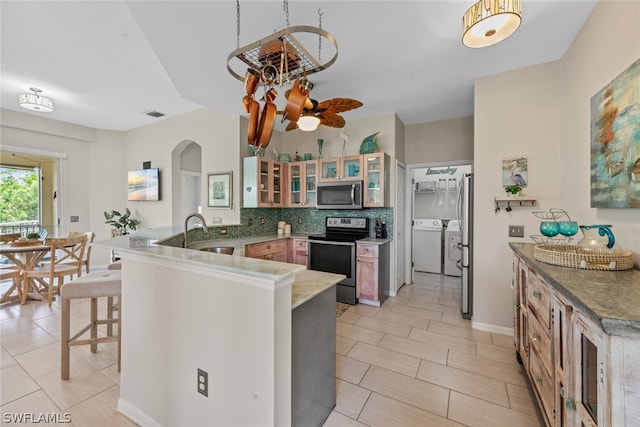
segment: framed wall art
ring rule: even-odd
[[[528,178],[528,164],[526,155],[514,157],[504,158],[502,161],[502,176],[503,186],[518,185],[523,188],[527,186]]]
[[[213,173],[208,174],[208,207],[232,209],[233,186],[232,171],[227,172]]]
[[[640,208],[640,59],[638,59],[619,75],[591,98],[591,139],[590,143],[591,165],[591,207],[600,208]]]

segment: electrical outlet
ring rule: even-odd
[[[70,222],[79,222],[79,216],[71,216],[70,218]]]
[[[297,224],[302,224],[303,222],[303,221],[302,217],[298,217],[297,222],[299,223]]]
[[[522,225],[509,225],[509,237],[524,237],[524,226]]]
[[[251,226],[253,225],[253,219],[249,218],[248,221],[248,225]]]
[[[263,225],[265,224],[265,220],[264,218],[260,218],[260,224]]]
[[[220,228],[220,230],[219,230],[221,235],[226,235],[227,233],[227,229],[225,228]]]
[[[198,368],[197,371],[197,376],[198,374],[197,380],[198,392],[206,397],[208,397],[208,373],[202,369]]]

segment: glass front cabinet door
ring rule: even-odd
[[[609,372],[605,358],[606,353],[604,332],[588,318],[583,315],[578,315],[574,324],[573,345],[574,355],[573,359],[575,364],[574,368],[575,378],[574,390],[576,425],[585,426],[609,426],[610,415],[607,401],[609,382],[608,374]]]
[[[389,205],[389,155],[379,152],[380,153],[367,154],[363,155],[364,173],[364,207],[384,207]]]
[[[304,162],[296,162],[288,164],[289,187],[289,195],[287,205],[290,207],[316,207],[316,179],[317,161],[306,161]]]
[[[283,169],[281,163],[261,157],[254,156],[243,158],[243,207],[283,207],[283,188],[284,178]]]
[[[347,180],[351,180],[358,181],[363,179],[362,162],[362,156],[358,155],[324,159],[319,160],[318,163],[321,173],[320,180],[325,182]]]

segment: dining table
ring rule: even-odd
[[[46,283],[39,282],[37,279],[28,278],[23,272],[33,270],[52,248],[41,241],[26,242],[17,242],[0,244],[0,255],[8,258],[21,271],[22,281],[22,295],[21,304],[25,304],[27,297],[33,299],[42,300],[46,298],[42,290],[46,290]]]

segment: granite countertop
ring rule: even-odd
[[[301,265],[269,261],[239,256],[231,256],[195,250],[186,250],[182,248],[155,244],[157,241],[179,233],[177,227],[162,227],[153,229],[142,230],[132,234],[94,243],[97,247],[105,247],[123,252],[138,253],[161,259],[179,260],[187,264],[198,266],[209,266],[218,270],[237,273],[257,277],[280,279],[288,276],[295,275],[295,279],[292,285],[292,310],[345,279],[344,275],[307,270]],[[244,252],[244,245],[292,237],[305,238],[306,234],[293,234],[285,236],[272,235],[264,236],[256,236],[239,239],[222,239],[214,241],[222,246],[229,246],[240,247]],[[205,246],[210,246],[213,241],[194,242],[191,249],[197,249],[196,243],[203,243],[200,247]]]
[[[247,244],[261,243],[263,242],[293,238],[307,238],[311,233],[303,234],[305,233],[294,233],[296,234],[279,235],[277,234],[261,235],[232,239],[221,239],[209,240],[195,241],[189,244],[189,249],[198,249],[211,246],[234,246],[234,255],[240,256],[244,256],[244,249]]]
[[[640,335],[640,271],[633,269],[621,271],[609,271],[578,269],[552,265],[536,260],[534,256],[535,244],[525,243],[510,243],[509,245],[516,254],[526,260],[528,264],[562,295],[568,299],[576,308],[586,313],[601,324],[606,333],[616,335]]]
[[[292,286],[292,310],[310,300],[319,294],[335,285],[347,276],[336,274],[309,270],[305,270],[298,274]]]
[[[138,231],[131,234],[93,243],[97,247],[103,247],[123,253],[132,253],[144,255],[154,258],[180,262],[198,267],[208,267],[221,271],[274,280],[278,281],[284,278],[297,275],[306,268],[300,265],[235,256],[231,256],[196,250],[186,250],[182,248],[155,244],[157,241],[175,234],[176,227],[163,227]]]
[[[381,238],[369,237],[367,238],[358,240],[357,243],[368,243],[381,245],[391,241],[393,240],[390,238]]]

